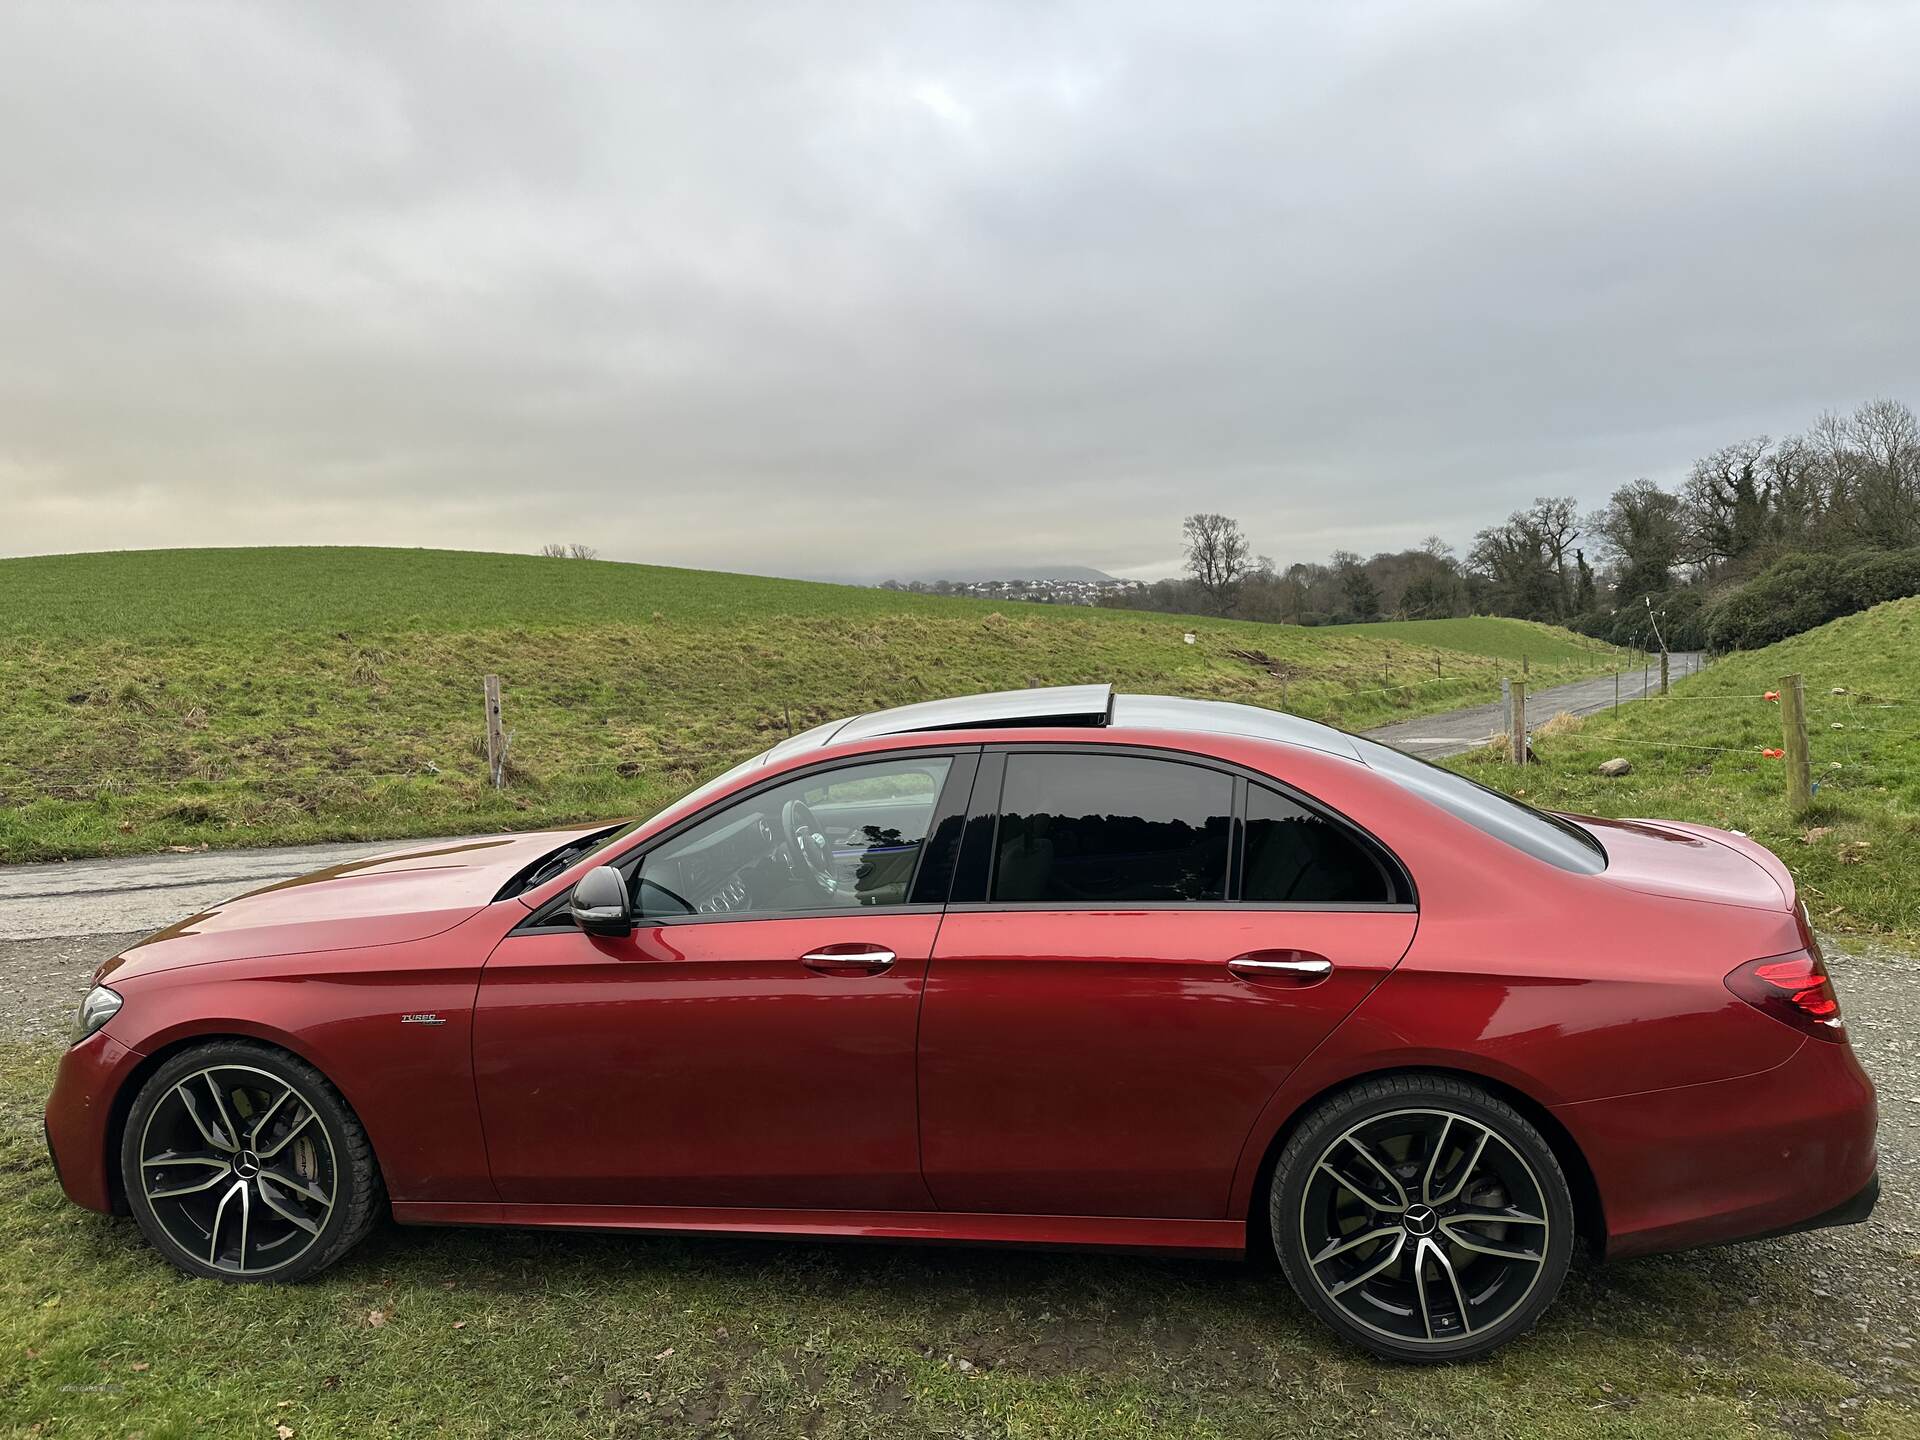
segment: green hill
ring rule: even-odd
[[[1029,685],[1087,681],[1288,708],[1354,728],[1485,699],[1524,651],[1537,684],[1606,669],[1611,652],[1563,632],[1496,618],[1312,630],[1139,613],[939,598],[778,579],[605,562],[443,551],[281,548],[127,552],[0,560],[0,860],[26,860],[204,843],[224,845],[444,833],[647,812],[715,769],[821,719],[930,697]],[[507,790],[485,785],[479,687],[487,672],[502,675],[511,748]]]
[[[1671,696],[1595,717],[1566,732],[1535,738],[1541,764],[1522,771],[1480,756],[1460,766],[1486,783],[1523,791],[1535,804],[1608,816],[1671,816],[1744,831],[1778,852],[1793,870],[1816,921],[1828,926],[1920,936],[1920,688],[1920,597],[1880,605],[1759,650],[1738,653],[1675,685]],[[1781,708],[1762,697],[1791,672],[1804,676],[1815,806],[1802,816],[1788,813],[1783,762],[1762,753],[1782,745]],[[1613,781],[1597,775],[1596,766],[1614,755],[1631,760],[1632,774]]]
[[[1561,628],[1525,620],[1469,617],[1464,618],[1362,623],[1338,627],[1341,633],[1452,650],[1510,661],[1516,667],[1524,657],[1531,667],[1568,661],[1580,664],[1593,654],[1593,640]]]

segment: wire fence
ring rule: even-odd
[[[1799,676],[1786,676],[1778,690],[1649,695],[1644,702],[1648,715],[1670,706],[1717,706],[1763,724],[1768,732],[1759,743],[1736,746],[1650,737],[1607,735],[1604,745],[1632,752],[1645,751],[1733,757],[1767,766],[1782,765],[1790,808],[1812,802],[1828,784],[1856,788],[1861,782],[1882,790],[1913,773],[1889,747],[1920,742],[1920,729],[1906,723],[1910,710],[1920,707],[1920,697],[1854,691],[1837,685],[1823,695],[1804,696]],[[1782,691],[1794,688],[1799,707],[1787,704]]]
[[[398,783],[448,784],[485,789],[492,781],[484,758],[450,764],[427,760],[407,768],[375,771],[308,766],[272,773],[231,773],[218,758],[206,757],[199,774],[156,774],[151,770],[56,771],[0,761],[0,810],[44,800],[101,801],[134,793],[244,794],[255,799],[299,802],[335,791]],[[1808,750],[1819,749],[1818,760],[1848,768],[1884,759],[1872,747],[1892,742],[1920,741],[1920,729],[1860,718],[1920,707],[1920,697],[1833,692],[1804,703],[1808,715],[1848,717],[1808,724]],[[537,791],[590,785],[643,787],[663,779],[685,780],[741,757],[729,752],[710,759],[676,755],[611,755],[600,761],[549,770],[516,754],[510,760],[511,783]],[[1671,705],[1767,706],[1778,716],[1779,691],[1684,694],[1653,692],[1657,664],[1613,671],[1613,678],[1635,674],[1642,688],[1613,703],[1636,702],[1650,713]],[[1340,701],[1380,695],[1472,687],[1491,678],[1483,671],[1395,685],[1328,691],[1337,682],[1299,676],[1292,685],[1338,707]],[[1605,744],[1630,749],[1736,756],[1772,762],[1784,758],[1783,744],[1730,745],[1610,735]],[[1462,709],[1483,709],[1500,702],[1496,693]],[[1537,742],[1540,723],[1528,723],[1529,743]],[[1695,666],[1682,679],[1703,673],[1705,666]]]

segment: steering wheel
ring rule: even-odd
[[[837,892],[838,884],[832,870],[830,849],[826,837],[819,829],[810,808],[798,799],[786,801],[782,808],[782,828],[790,869],[796,877],[809,879],[824,891]]]

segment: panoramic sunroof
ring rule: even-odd
[[[1102,726],[1109,722],[1113,698],[1111,684],[1035,688],[924,702],[856,717],[831,736],[836,741],[931,730],[1025,726]]]

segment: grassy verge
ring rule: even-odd
[[[0,1427],[41,1436],[274,1435],[281,1424],[298,1437],[624,1435],[1106,1437],[1395,1434],[1459,1437],[1719,1437],[1914,1434],[1914,1413],[1796,1350],[1790,1332],[1818,1315],[1813,1268],[1770,1264],[1754,1249],[1578,1271],[1541,1330],[1487,1364],[1440,1372],[1381,1366],[1337,1347],[1307,1320],[1275,1271],[1213,1262],[929,1249],[389,1229],[320,1281],[293,1287],[224,1287],[180,1278],[149,1252],[130,1221],[109,1221],[65,1204],[38,1141],[37,1106],[51,1080],[53,1050],[11,1046],[0,1061]]]
[[[450,833],[646,813],[713,771],[817,720],[937,696],[1030,685],[1106,680],[1131,688],[1279,706],[1355,728],[1486,699],[1521,652],[1541,685],[1607,669],[1612,653],[1550,628],[1494,619],[1310,630],[1135,613],[941,599],[838,586],[631,565],[447,552],[289,549],[148,552],[0,560],[0,862],[148,850],[174,845],[233,845]],[[504,677],[510,784],[502,794],[485,784],[479,682],[489,671]]]
[[[1778,853],[1791,868],[1820,926],[1915,938],[1920,932],[1920,675],[1920,598],[1880,606],[1756,652],[1732,656],[1675,685],[1671,697],[1632,705],[1536,737],[1534,751],[1541,763],[1521,771],[1483,753],[1455,763],[1479,780],[1525,795],[1534,804],[1596,815],[1682,818],[1746,832]],[[1783,762],[1761,753],[1782,744],[1780,705],[1761,698],[1791,672],[1805,677],[1813,776],[1818,786],[1812,810],[1793,815],[1786,804]],[[1598,775],[1598,765],[1615,756],[1630,760],[1632,772],[1615,780]]]

